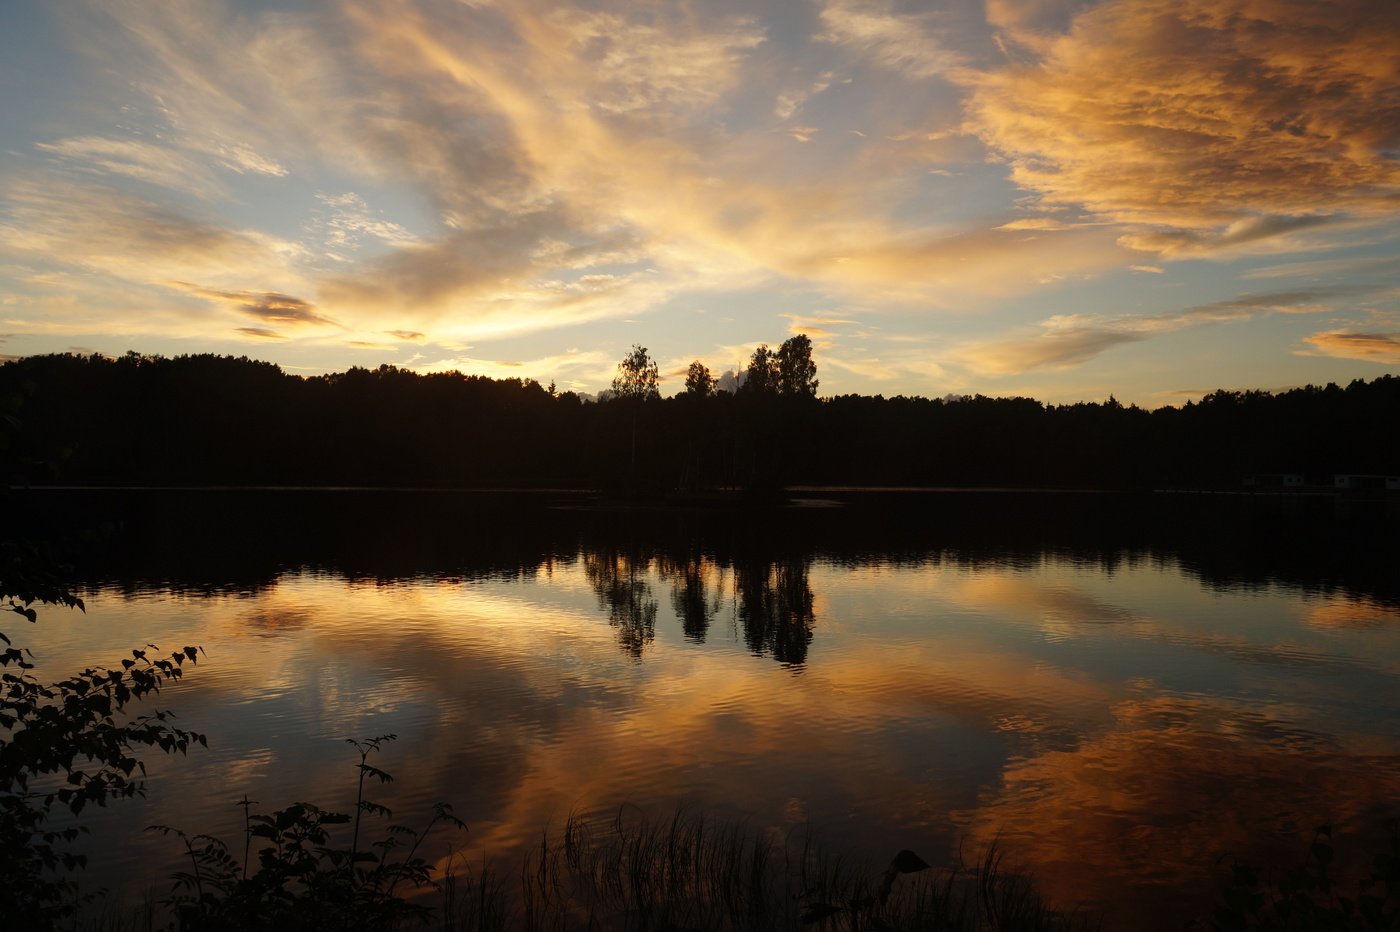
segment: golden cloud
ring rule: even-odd
[[[236,328],[235,332],[245,336],[257,339],[270,340],[284,340],[287,338],[282,334],[268,328],[245,327],[241,328]]]
[[[1338,358],[1353,359],[1386,364],[1400,364],[1400,333],[1358,332],[1343,330],[1321,332],[1305,337],[1303,341],[1312,346],[1318,354]]]
[[[300,298],[275,292],[258,292],[246,291],[230,292],[203,288],[183,282],[170,282],[171,286],[202,298],[222,304],[241,313],[265,322],[286,325],[335,325],[334,321],[319,314],[312,303]]]
[[[1083,207],[1107,219],[1146,226],[1126,244],[1167,254],[1186,254],[1256,241],[1322,222],[1336,214],[1376,215],[1396,209],[1400,167],[1393,155],[1400,137],[1400,10],[1387,0],[1349,0],[1323,5],[1303,0],[1111,0],[1078,13],[1066,32],[1033,45],[1031,62],[988,72],[961,71],[958,78],[969,86],[968,127],[1009,163],[1013,180],[1048,204]]]

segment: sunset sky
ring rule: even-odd
[[[0,352],[227,353],[271,360],[298,374],[381,365],[523,377],[591,393],[605,388],[631,343],[649,346],[672,393],[697,356],[717,372],[741,366],[754,346],[804,332],[813,338],[823,394],[1028,394],[1054,403],[1109,396],[1155,408],[1222,388],[1281,388],[1400,372],[1400,4],[1392,0],[948,0],[691,0],[404,0],[15,2],[0,15]]]

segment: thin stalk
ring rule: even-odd
[[[353,885],[354,879],[354,870],[358,852],[358,839],[363,811],[363,789],[366,775],[367,759],[369,748],[361,748],[356,745],[361,754],[357,792],[355,819],[352,833],[351,856],[347,865],[349,876]]]
[[[253,802],[249,800],[245,792],[245,794],[239,804],[245,811],[245,849],[242,864],[242,880],[246,882],[250,852],[251,838],[250,808]]]

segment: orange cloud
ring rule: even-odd
[[[1400,333],[1360,332],[1338,330],[1320,332],[1304,338],[1320,355],[1388,364],[1400,364]]]
[[[1400,140],[1400,68],[1393,50],[1400,45],[1400,14],[1389,0],[1349,0],[1325,6],[1304,0],[1112,0],[1078,13],[1065,33],[1029,43],[1030,62],[988,72],[961,71],[958,78],[970,87],[969,128],[1009,163],[1014,182],[1037,195],[1044,204],[1081,206],[1109,220],[1144,225],[1125,244],[1170,255],[1200,253],[1254,242],[1325,222],[1332,214],[1377,215],[1395,210],[1400,169],[1392,154]],[[1003,2],[996,9],[1013,25],[1020,20]]]

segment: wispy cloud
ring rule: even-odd
[[[1016,231],[1057,231],[1066,229],[1070,226],[1063,221],[1053,217],[1027,217],[1017,219],[1000,225],[997,229]]]
[[[960,63],[963,57],[944,46],[933,27],[936,14],[897,13],[889,0],[826,0],[821,11],[821,20],[825,30],[819,38],[850,49],[881,67],[914,78],[928,78],[943,74]]]
[[[1303,340],[1313,348],[1309,353],[1338,358],[1359,360],[1384,364],[1400,364],[1400,332],[1359,332],[1346,330],[1323,331],[1306,337]]]
[[[216,287],[245,285],[248,280],[276,281],[280,285],[299,280],[290,265],[300,251],[299,245],[252,229],[232,229],[174,206],[100,184],[85,184],[52,177],[46,185],[34,180],[15,182],[4,191],[8,208],[0,225],[0,248],[40,263],[55,262],[135,283],[157,285],[174,279]]]
[[[796,114],[809,99],[827,90],[835,78],[834,72],[824,70],[815,80],[799,88],[782,92],[777,95],[774,106],[774,115],[781,120],[787,120]],[[858,131],[850,130],[857,135],[862,135]]]
[[[321,315],[311,302],[292,296],[275,292],[257,292],[245,291],[231,292],[208,289],[182,282],[170,282],[171,286],[230,308],[241,314],[252,317],[264,322],[287,326],[308,325],[335,325],[335,321]]]
[[[1066,369],[1076,367],[1115,347],[1147,340],[1156,336],[1206,324],[1249,319],[1265,313],[1299,314],[1328,312],[1334,308],[1326,300],[1356,293],[1359,289],[1340,288],[1327,291],[1293,291],[1241,296],[1236,298],[1153,315],[1109,317],[1093,315],[1058,315],[1045,320],[1034,334],[971,344],[953,353],[953,359],[977,372],[1000,375],[1021,373],[1041,369]]]
[[[170,146],[134,138],[113,138],[98,136],[77,136],[51,142],[39,142],[36,148],[55,157],[76,170],[99,175],[118,175],[166,188],[176,189],[201,197],[225,194],[225,188],[206,164]]]
[[[1392,268],[1395,260],[1390,257],[1352,257],[1344,258],[1320,259],[1283,263],[1251,269],[1242,273],[1241,278],[1249,280],[1284,278],[1300,278],[1333,276]]]
[[[804,334],[814,339],[829,340],[836,337],[842,328],[860,323],[855,319],[850,317],[832,316],[819,314],[807,315],[785,313],[778,316],[788,319],[788,332],[793,335]]]
[[[1083,363],[1114,347],[1147,339],[1152,335],[1148,332],[1120,326],[1087,324],[1075,325],[1050,324],[1037,336],[1020,339],[1003,340],[968,347],[955,354],[959,362],[975,371],[986,374],[1016,374],[1039,369],[1069,368]]]
[[[366,238],[394,248],[416,245],[420,239],[401,225],[385,219],[370,208],[363,197],[352,191],[337,195],[318,193],[316,199],[322,207],[320,214],[309,225],[310,231],[322,237],[326,247],[334,255],[357,250]]]
[[[245,327],[235,328],[235,332],[247,337],[263,340],[284,340],[287,338],[283,334],[268,328]]]

